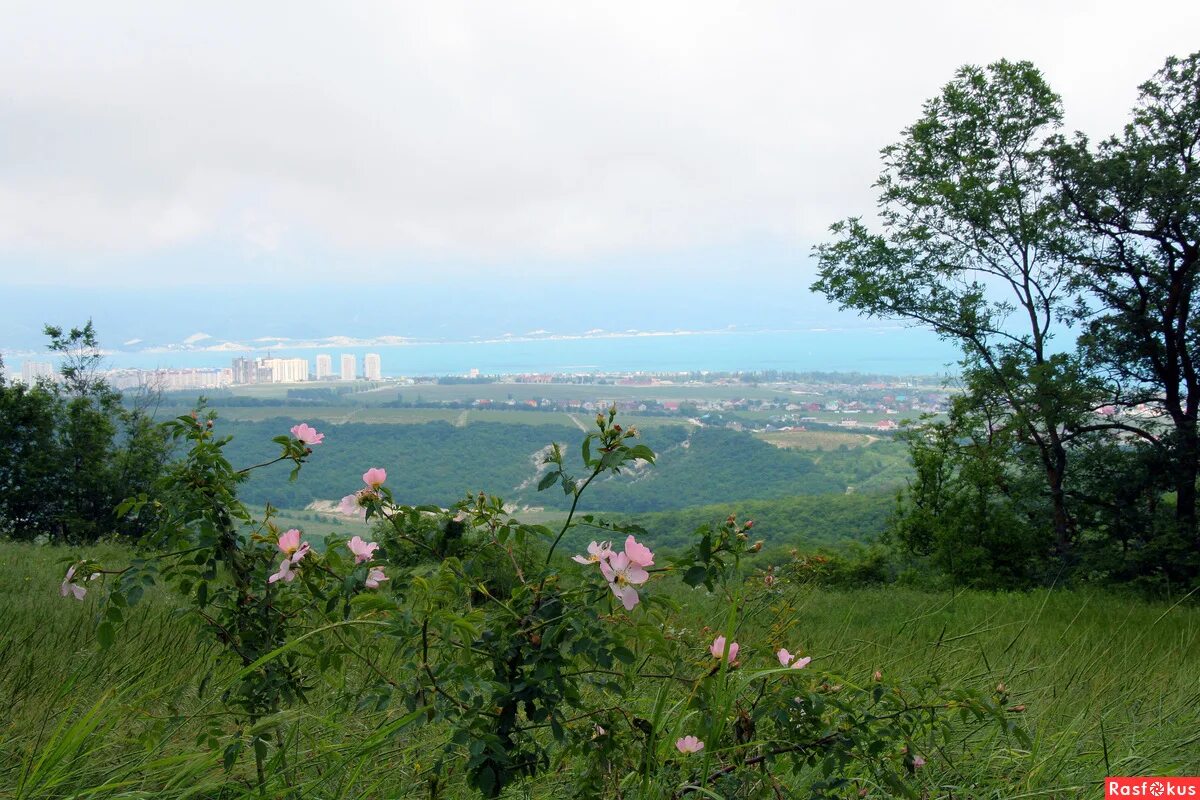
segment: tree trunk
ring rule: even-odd
[[[1073,534],[1073,523],[1066,507],[1066,496],[1063,487],[1063,470],[1055,467],[1047,470],[1047,479],[1049,485],[1052,505],[1055,536],[1055,548],[1060,558],[1066,558],[1072,548]]]
[[[1197,478],[1200,471],[1200,443],[1195,420],[1188,420],[1178,427],[1179,445],[1175,470],[1176,508],[1176,523],[1179,536],[1194,548],[1200,551],[1200,533],[1197,529]]]
[[[1043,456],[1052,505],[1055,536],[1055,548],[1059,557],[1065,560],[1072,549],[1074,534],[1074,523],[1068,511],[1064,482],[1067,467],[1068,455],[1065,447],[1055,427],[1055,420],[1049,423],[1050,441],[1046,443]]]

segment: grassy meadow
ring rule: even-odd
[[[1004,682],[1014,711],[1031,735],[1032,748],[982,733],[929,744],[929,764],[919,775],[929,797],[1013,798],[1101,796],[1099,781],[1107,774],[1200,774],[1200,611],[1193,603],[1147,603],[1121,596],[1054,590],[1024,594],[930,593],[900,588],[836,591],[781,581],[771,594],[754,581],[748,612],[737,634],[746,668],[768,667],[780,642],[797,643],[819,666],[861,683],[877,668],[891,679],[936,674],[944,681],[986,689]],[[0,700],[6,712],[0,726],[0,798],[224,798],[253,795],[245,757],[226,776],[220,751],[232,729],[218,699],[233,670],[206,675],[210,645],[168,597],[153,594],[127,614],[126,627],[110,650],[98,652],[93,635],[97,588],[82,603],[60,597],[57,589],[67,558],[89,555],[120,564],[129,553],[108,545],[83,551],[0,543]],[[388,726],[406,713],[399,707],[378,712],[356,709],[354,693],[360,677],[352,667],[312,687],[311,704],[284,712],[287,733],[270,752],[270,797],[349,798],[429,797],[424,771],[444,743],[436,727],[412,727],[390,736]],[[652,581],[647,590],[669,601],[637,611],[661,616],[661,626],[701,663],[711,634],[704,625],[724,614],[717,599],[672,580]],[[571,797],[571,762],[510,790],[505,797]],[[647,717],[654,697],[649,693],[625,698],[628,709]],[[381,640],[378,664],[387,670],[389,642]],[[443,797],[473,796],[451,784]]]
[[[793,430],[756,433],[754,437],[780,448],[806,450],[834,450],[844,446],[849,448],[866,447],[879,439],[873,435],[830,430]]]

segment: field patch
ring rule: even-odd
[[[843,446],[851,448],[865,447],[879,440],[878,436],[864,433],[821,430],[792,430],[755,433],[756,438],[780,448],[804,450],[833,450]]]

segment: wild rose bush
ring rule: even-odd
[[[425,793],[435,798],[462,779],[487,798],[547,770],[571,770],[574,793],[592,797],[783,796],[801,784],[814,796],[854,796],[873,789],[916,797],[913,777],[932,747],[954,735],[960,720],[995,723],[1004,734],[1024,735],[1006,716],[1001,695],[984,696],[929,680],[915,685],[888,685],[879,671],[859,683],[834,673],[834,659],[804,651],[803,641],[738,641],[746,620],[780,613],[789,583],[773,574],[748,580],[740,571],[740,557],[761,547],[735,517],[698,529],[693,547],[670,558],[654,551],[650,532],[576,513],[580,497],[593,482],[655,458],[611,408],[583,439],[577,466],[554,444],[538,489],[560,488],[573,501],[567,520],[557,531],[512,519],[500,498],[476,493],[449,509],[401,504],[391,493],[384,468],[371,466],[340,508],[375,522],[372,539],[323,537],[275,526],[270,506],[259,519],[237,500],[237,486],[251,471],[290,462],[293,478],[326,438],[306,423],[275,439],[281,454],[269,462],[236,470],[225,458],[212,413],[179,417],[167,429],[190,448],[151,497],[131,498],[120,510],[134,515],[151,503],[162,524],[144,544],[155,553],[117,570],[87,561],[72,564],[59,591],[80,600],[97,581],[106,586],[97,638],[106,647],[148,585],[171,586],[219,645],[219,659],[233,662],[235,674],[220,697],[229,714],[210,724],[201,742],[220,752],[231,777],[251,757],[259,792],[286,792],[300,768],[286,762],[289,708],[305,704],[317,683],[339,687],[361,712],[386,714],[369,743],[404,733],[426,742]],[[674,629],[673,580],[721,599],[725,615],[703,632]],[[584,552],[565,557],[558,549],[568,531],[583,526],[596,535]],[[785,630],[786,620],[776,619],[767,630]],[[209,663],[202,690],[218,665]]]

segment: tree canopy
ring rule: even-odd
[[[1020,551],[1029,563],[1077,564],[1080,544],[1103,564],[1136,560],[1143,569],[1194,578],[1200,571],[1200,543],[1196,521],[1196,483],[1200,467],[1198,337],[1194,297],[1200,254],[1200,173],[1196,161],[1200,130],[1200,54],[1172,59],[1145,85],[1125,131],[1093,147],[1084,135],[1062,136],[1062,102],[1028,61],[962,67],[894,145],[883,149],[876,223],[853,217],[831,226],[831,240],[815,248],[819,275],[813,287],[848,309],[925,326],[961,346],[964,392],[949,420],[931,422],[909,439],[917,476],[898,513],[895,531],[907,546],[961,565],[973,529],[990,542],[983,563],[993,569]],[[1174,524],[1164,530],[1160,508],[1174,505]]]

